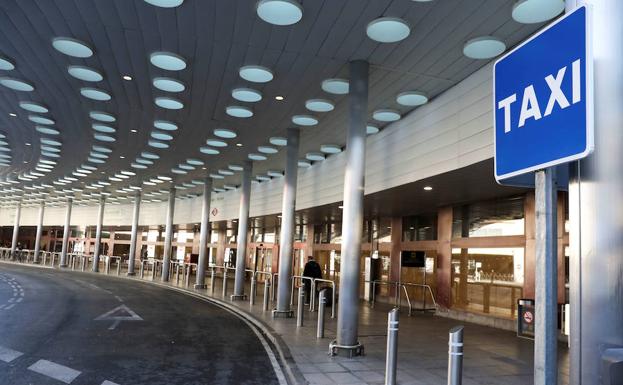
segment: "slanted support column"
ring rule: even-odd
[[[135,271],[134,265],[136,253],[138,226],[139,217],[141,200],[141,191],[136,191],[135,199],[134,204],[133,217],[131,233],[131,237],[129,254],[127,275],[130,276],[135,275],[134,269]]]
[[[92,272],[98,272],[99,270],[100,251],[101,245],[101,239],[103,219],[105,206],[105,196],[100,196],[99,203],[98,216],[96,228],[95,248],[94,249],[93,263]]]
[[[15,253],[17,246],[19,229],[19,225],[21,213],[21,201],[17,203],[15,218],[13,232],[12,236],[11,251],[11,259],[14,259]]]
[[[209,225],[210,205],[212,185],[212,180],[210,177],[206,177],[204,183],[202,214],[201,220],[200,237],[200,245],[196,277],[195,289],[204,289],[207,287],[205,283],[205,277],[206,267],[208,263],[208,249],[207,251],[208,238],[210,231]]]
[[[247,297],[244,293],[245,268],[248,232],[248,225],[251,185],[252,162],[248,160],[243,165],[241,189],[240,203],[238,223],[237,248],[235,278],[234,293],[231,297],[232,300],[243,300]]]
[[[289,128],[287,134],[286,162],[282,203],[282,221],[280,233],[279,265],[277,307],[273,312],[273,316],[282,315],[289,317],[293,317],[293,312],[290,307],[290,296],[293,254],[295,203],[296,199],[298,164],[299,140],[299,129],[295,128]]]
[[[175,187],[171,187],[169,193],[168,206],[167,210],[166,219],[165,238],[164,249],[163,261],[162,274],[161,280],[164,282],[169,280],[169,275],[171,256],[172,247],[173,227],[173,221],[175,205],[175,201],[176,191]]]
[[[68,198],[67,201],[66,215],[65,217],[64,230],[62,244],[60,263],[59,267],[67,267],[67,261],[68,243],[70,232],[70,223],[73,200],[72,198]]]
[[[360,275],[361,239],[362,235],[366,137],[366,131],[368,98],[369,64],[365,61],[358,60],[350,63],[349,122],[346,149],[346,163],[343,206],[340,289],[338,312],[337,339],[329,344],[330,354],[337,354],[341,349],[352,355],[359,355],[363,353],[363,347],[358,340],[359,289]]]
[[[37,226],[36,230],[34,251],[33,262],[37,264],[40,251],[41,238],[42,232],[44,213],[45,206],[45,202],[42,200],[40,203]]]

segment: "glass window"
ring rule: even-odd
[[[211,231],[210,238],[210,243],[218,243],[219,239],[219,232],[217,231]]]
[[[402,224],[403,231],[402,238],[403,241],[412,241],[433,240],[437,239],[437,213],[430,213],[432,214],[427,214],[415,216],[403,217]]]
[[[330,223],[329,227],[330,229],[330,242],[328,243],[340,244],[342,239],[342,223],[340,222],[336,222],[334,223]]]
[[[304,224],[300,224],[295,226],[295,230],[294,239],[297,242],[305,242],[307,239],[307,226]]]
[[[226,230],[226,243],[236,243],[237,233],[237,228],[230,228]]]
[[[524,196],[508,198],[453,207],[453,238],[520,235],[524,235]]]
[[[131,231],[115,231],[114,235],[114,239],[117,240],[131,240]]]

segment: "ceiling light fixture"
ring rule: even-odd
[[[327,112],[331,111],[335,108],[334,103],[330,101],[325,99],[311,99],[307,101],[306,101],[305,105],[308,110],[316,112]]]
[[[132,77],[128,75],[124,75],[122,78],[127,81],[130,81],[134,79]]]
[[[49,109],[45,106],[41,104],[33,102],[27,101],[22,101],[18,103],[20,107],[21,108],[28,111],[36,113],[48,113]]]
[[[186,87],[182,82],[175,79],[162,77],[155,77],[152,82],[153,86],[158,89],[163,91],[176,93],[184,91]]]
[[[258,102],[262,100],[262,95],[259,91],[249,88],[237,88],[233,89],[231,94],[233,98],[239,101],[251,103]]]
[[[519,0],[514,4],[512,12],[512,18],[519,23],[529,24],[545,22],[557,16],[565,10],[565,0]]]
[[[186,68],[186,62],[184,58],[177,54],[169,52],[155,52],[150,55],[150,62],[155,66],[162,69],[172,71],[178,71],[182,70]]]
[[[374,125],[368,124],[366,127],[366,131],[367,135],[371,135],[376,134],[380,131],[378,127]]]
[[[296,115],[292,117],[292,122],[297,125],[306,127],[309,126],[313,126],[318,124],[318,119],[313,116],[309,115]]]
[[[105,91],[100,89],[87,87],[84,87],[80,89],[80,91],[81,95],[87,98],[98,101],[108,101],[112,98],[110,94]]]
[[[335,78],[331,79],[327,79],[322,82],[321,87],[325,92],[333,94],[341,95],[348,94],[349,90],[349,84],[348,80],[339,78]]]
[[[155,127],[161,130],[168,131],[174,131],[178,129],[178,125],[174,123],[169,121],[161,120],[155,120],[154,123],[154,127]]]
[[[156,6],[164,8],[172,8],[180,6],[183,2],[185,0],[143,0],[147,3]]]
[[[8,77],[0,77],[0,84],[8,88],[12,89],[16,91],[20,91],[29,92],[34,91],[34,86],[26,81],[14,78]]]
[[[401,105],[406,106],[413,107],[422,105],[428,102],[428,97],[424,94],[420,92],[414,91],[408,91],[400,93],[396,96],[396,102]]]
[[[215,136],[226,139],[230,139],[235,138],[237,137],[237,133],[235,131],[228,129],[222,128],[218,128],[213,131],[213,132]]]
[[[79,58],[87,58],[93,56],[93,49],[91,48],[85,43],[77,39],[68,37],[57,37],[52,40],[52,44],[55,49],[60,52],[66,55]]]
[[[430,191],[434,189],[430,186],[425,186],[423,189],[427,191]]]
[[[257,9],[256,7],[257,14],[261,19],[268,23],[279,26],[286,26],[295,24],[301,20],[303,15],[303,8],[296,0],[260,0],[257,4]]]
[[[393,122],[398,120],[402,117],[398,111],[390,109],[380,109],[373,112],[373,118],[378,121],[385,122]]]
[[[273,80],[274,76],[272,71],[266,67],[258,65],[247,65],[240,68],[239,73],[240,77],[245,80],[256,83],[264,83],[269,82]]]
[[[226,109],[226,113],[229,115],[233,117],[242,118],[249,118],[253,116],[253,111],[249,108],[242,106],[227,106]]]
[[[473,59],[491,59],[501,54],[506,50],[506,44],[499,39],[491,36],[482,36],[470,40],[464,45],[463,52],[466,57]]]
[[[85,66],[73,65],[74,66],[69,66],[67,70],[70,75],[75,78],[79,80],[90,82],[98,82],[103,80],[103,75],[98,71],[94,69]]]
[[[371,39],[380,43],[394,43],[403,40],[409,36],[410,32],[410,27],[405,20],[395,17],[381,17],[369,23],[366,29],[367,36]]]
[[[278,101],[283,101],[284,99],[284,97],[279,95],[274,97],[276,98],[275,99]]]
[[[162,108],[172,110],[178,110],[183,108],[184,104],[179,100],[174,98],[168,97],[156,97],[154,101],[156,105]]]

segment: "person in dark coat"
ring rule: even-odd
[[[304,267],[303,276],[313,278],[322,278],[322,273],[320,265],[314,260],[313,256],[309,256],[308,261]],[[311,289],[311,284],[310,280],[304,279],[305,301],[306,304],[309,304]]]

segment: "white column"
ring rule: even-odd
[[[105,196],[101,195],[99,200],[98,219],[97,219],[95,243],[93,259],[93,265],[92,269],[94,273],[99,271],[100,249],[102,228],[103,220],[105,205]]]
[[[212,180],[210,177],[206,177],[204,183],[202,212],[200,234],[200,245],[196,277],[195,289],[201,289],[206,288],[205,280],[205,276],[208,254],[207,250],[208,238],[210,231],[209,217],[210,213],[210,204],[212,185]]]
[[[41,200],[40,205],[38,217],[38,221],[36,230],[33,262],[37,263],[40,251],[40,247],[42,231],[45,205],[45,201]]]
[[[15,258],[14,257],[17,246],[19,229],[19,225],[21,213],[21,201],[17,203],[17,204],[15,216],[14,226],[13,230],[11,248],[11,259]]]
[[[161,276],[162,281],[169,281],[169,276],[170,264],[171,258],[173,230],[173,221],[175,205],[175,201],[176,191],[175,187],[171,187],[169,191],[169,195],[167,211],[166,218],[165,239],[163,260],[162,277]]]
[[[60,267],[67,267],[67,261],[68,243],[70,232],[70,223],[72,206],[73,200],[72,198],[67,198],[67,204],[66,213],[64,227],[64,231],[62,243],[61,257],[60,262]]]
[[[138,226],[140,206],[141,202],[141,192],[136,190],[134,205],[132,226],[131,233],[131,238],[129,254],[128,263],[128,270],[127,275],[131,276],[135,274],[134,269],[134,265],[136,253],[137,239]]]
[[[251,184],[252,162],[248,160],[244,162],[242,176],[240,203],[239,211],[237,240],[236,263],[234,293],[231,297],[232,300],[243,299],[247,296],[244,294],[245,272],[245,268],[247,244],[247,240]]]

